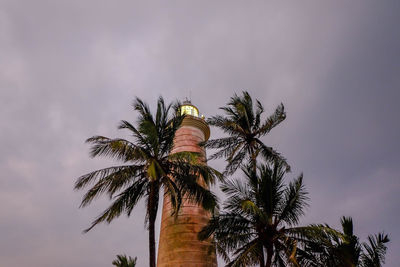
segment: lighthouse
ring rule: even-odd
[[[197,233],[209,222],[210,214],[197,204],[189,201],[184,197],[182,201],[182,205],[176,218],[172,213],[172,208],[169,196],[164,194],[158,254],[157,263],[157,267],[216,267],[217,263],[215,247],[210,239],[203,241],[198,240]],[[171,153],[184,152],[198,152],[203,155],[202,159],[206,165],[206,157],[204,149],[199,146],[199,143],[208,140],[210,133],[210,129],[203,117],[200,117],[198,109],[189,101],[184,101],[181,107],[181,113],[186,115],[180,127],[175,134],[174,145]]]

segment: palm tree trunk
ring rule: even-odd
[[[155,241],[155,226],[154,219],[152,222],[150,219],[149,224],[149,248],[150,254],[149,252],[150,260],[150,267],[156,267],[156,263]]]
[[[154,213],[155,209],[154,204],[155,206],[155,183],[151,182],[149,195],[148,202],[148,206],[149,226],[149,262],[150,262],[149,266],[152,267],[156,267],[156,261],[155,240],[155,221],[156,217]]]
[[[256,173],[257,167],[257,157],[256,152],[255,152],[253,147],[251,147],[251,162],[254,173]]]
[[[267,247],[267,259],[265,267],[271,267],[272,261],[273,252],[273,248],[271,247]]]

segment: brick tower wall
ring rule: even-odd
[[[212,244],[211,240],[199,241],[197,235],[200,230],[206,225],[211,215],[200,207],[184,198],[181,208],[176,219],[171,215],[172,209],[169,196],[164,195],[160,235],[157,264],[157,267],[217,267],[217,262],[215,248]],[[209,130],[203,119],[187,116],[176,134],[172,153],[183,152],[181,151],[200,152],[205,156],[204,150],[198,146],[198,143],[208,138]]]

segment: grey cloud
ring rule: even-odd
[[[0,4],[0,134],[1,145],[0,166],[2,172],[0,182],[0,257],[6,266],[109,266],[117,252],[139,257],[139,266],[147,266],[147,233],[143,227],[144,209],[139,206],[131,218],[121,218],[110,225],[102,225],[85,235],[80,233],[109,202],[102,198],[90,208],[78,209],[81,193],[72,190],[75,179],[88,171],[110,165],[112,160],[90,160],[84,140],[92,135],[125,136],[115,128],[120,119],[136,120],[130,104],[135,95],[153,104],[160,94],[170,101],[191,95],[193,101],[206,116],[215,115],[234,93],[246,89],[263,103],[269,113],[282,101],[288,110],[287,120],[264,139],[284,154],[293,166],[292,177],[303,171],[310,193],[311,205],[303,222],[325,222],[337,226],[341,215],[352,215],[355,219],[357,233],[362,236],[384,230],[392,236],[386,266],[395,266],[400,259],[395,252],[400,249],[397,211],[399,184],[399,143],[400,129],[398,122],[400,92],[399,57],[400,37],[398,31],[400,7],[396,1],[337,1],[326,3],[315,1],[266,2],[256,1],[245,4],[239,1],[201,2],[174,1],[143,4],[138,1],[12,1],[2,0]],[[211,162],[215,167],[222,168],[223,162]],[[222,134],[213,128],[213,136]]]

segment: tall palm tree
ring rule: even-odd
[[[234,95],[230,100],[225,107],[219,108],[224,111],[225,116],[219,115],[211,117],[207,122],[211,125],[219,128],[230,136],[221,138],[206,141],[203,145],[206,147],[220,150],[210,156],[210,159],[221,158],[226,158],[228,163],[225,170],[225,174],[232,174],[241,166],[243,162],[252,162],[255,170],[257,156],[260,154],[269,162],[279,160],[283,162],[287,169],[290,168],[283,157],[271,147],[265,145],[260,139],[271,131],[275,127],[285,119],[286,115],[283,104],[279,105],[273,114],[263,121],[261,117],[264,111],[262,104],[257,99],[255,104],[248,92],[244,91],[242,96]]]
[[[155,244],[155,222],[159,204],[159,194],[162,187],[170,197],[176,215],[180,207],[182,196],[186,196],[191,200],[210,210],[216,205],[216,196],[208,190],[197,183],[200,176],[207,183],[212,183],[220,176],[218,172],[199,161],[201,154],[190,152],[170,153],[173,146],[173,140],[176,132],[184,118],[179,111],[179,105],[165,105],[164,100],[160,97],[157,103],[157,110],[154,116],[151,112],[149,106],[137,97],[132,105],[139,114],[137,128],[125,120],[120,123],[119,128],[128,130],[132,133],[133,142],[119,138],[113,139],[102,136],[91,137],[86,141],[92,144],[91,157],[104,156],[121,161],[123,165],[115,166],[91,172],[78,178],[75,184],[75,189],[89,188],[82,200],[81,207],[85,207],[100,195],[107,194],[112,201],[111,205],[99,216],[85,232],[102,222],[110,222],[124,213],[129,216],[140,199],[144,198],[147,206],[146,220],[149,232],[149,252],[150,267],[155,267],[156,263]]]
[[[384,263],[385,255],[387,249],[386,245],[389,241],[388,235],[382,233],[368,236],[368,242],[360,243],[359,238],[353,233],[353,221],[351,217],[342,217],[341,222],[342,232],[333,229],[327,225],[320,225],[314,228],[319,232],[310,236],[306,232],[307,240],[303,249],[298,249],[299,261],[303,267],[333,267],[337,266],[350,267],[380,267]]]
[[[119,267],[135,267],[136,265],[137,257],[134,258],[128,257],[125,255],[117,255],[117,259],[112,262],[113,265]]]
[[[297,228],[300,216],[303,215],[308,200],[307,193],[303,184],[303,176],[301,175],[286,186],[284,182],[285,168],[282,162],[276,161],[272,164],[258,166],[255,173],[251,164],[244,168],[245,182],[234,180],[226,181],[221,187],[222,191],[226,193],[228,197],[224,205],[225,211],[213,216],[209,223],[199,234],[199,239],[205,239],[214,234],[218,251],[228,263],[227,266],[253,266],[258,264],[260,267],[281,266],[293,265],[298,266],[295,258],[297,243],[304,227]],[[229,254],[233,254],[233,260],[229,260]]]

